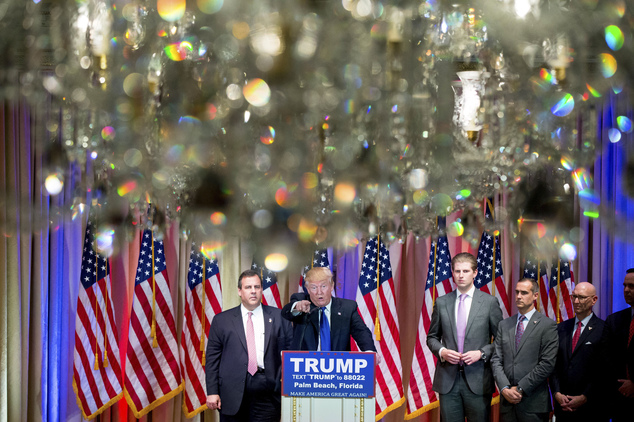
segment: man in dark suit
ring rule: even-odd
[[[625,301],[630,307],[610,315],[605,320],[606,351],[605,355],[609,365],[608,375],[609,379],[608,387],[611,400],[608,407],[613,421],[631,421],[634,413],[634,339],[634,320],[633,316],[634,296],[634,268],[627,269],[623,285]]]
[[[262,282],[257,271],[247,270],[240,275],[238,283],[238,293],[241,299],[241,305],[220,313],[214,317],[210,328],[206,356],[207,406],[211,409],[219,409],[221,422],[279,422],[281,415],[281,351],[289,349],[292,332],[290,323],[282,318],[279,309],[261,304],[262,292]]]
[[[515,291],[516,303],[519,313],[500,322],[494,343],[495,349],[492,361],[493,375],[501,392],[500,409],[500,422],[544,422],[548,420],[551,404],[547,379],[554,371],[558,346],[556,323],[542,314],[536,311],[534,304],[539,295],[539,286],[535,280],[525,278],[518,281]]]
[[[604,401],[602,399],[602,391],[605,387],[601,381],[605,367],[602,355],[604,321],[593,314],[592,308],[598,300],[595,287],[591,283],[584,282],[576,284],[571,297],[576,317],[559,324],[557,328],[559,339],[559,345],[555,370],[550,378],[551,394],[553,395],[557,422],[596,422],[607,420]]]
[[[283,307],[282,312],[283,317],[293,322],[293,337],[291,350],[316,350],[351,351],[350,335],[355,340],[360,350],[376,352],[372,334],[359,315],[356,302],[351,300],[332,297],[334,282],[331,271],[327,268],[321,267],[315,267],[306,273],[305,282],[308,293],[296,293],[291,296],[290,302]]]
[[[477,262],[474,256],[468,253],[460,253],[452,259],[453,280],[457,285],[457,289],[437,299],[434,306],[427,338],[427,345],[438,359],[433,384],[434,391],[439,392],[441,420],[449,422],[464,422],[466,417],[468,421],[480,422],[489,420],[492,395],[495,389],[490,363],[493,350],[492,337],[496,334],[498,324],[502,319],[503,315],[497,298],[481,291],[474,286],[474,280],[477,274]]]

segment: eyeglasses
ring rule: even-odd
[[[581,302],[586,300],[587,299],[591,297],[592,296],[588,296],[574,295],[574,294],[570,296],[573,301],[576,299],[577,300]]]

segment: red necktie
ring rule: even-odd
[[[578,321],[576,330],[575,330],[572,341],[572,351],[574,352],[575,349],[581,333],[582,324],[581,321]]]
[[[257,371],[257,358],[255,342],[255,336],[253,323],[252,318],[252,312],[248,312],[248,315],[246,335],[248,354],[248,372],[253,376]]]

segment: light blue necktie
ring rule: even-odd
[[[327,307],[321,307],[320,335],[321,345],[321,351],[331,351],[330,327],[329,324],[328,319],[325,313]]]

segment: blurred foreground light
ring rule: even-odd
[[[288,260],[287,256],[281,253],[272,253],[265,258],[265,266],[270,270],[276,272],[280,272],[286,269],[288,264]]]
[[[62,191],[64,182],[63,181],[63,177],[56,173],[48,176],[45,180],[45,188],[49,195],[57,195]]]

